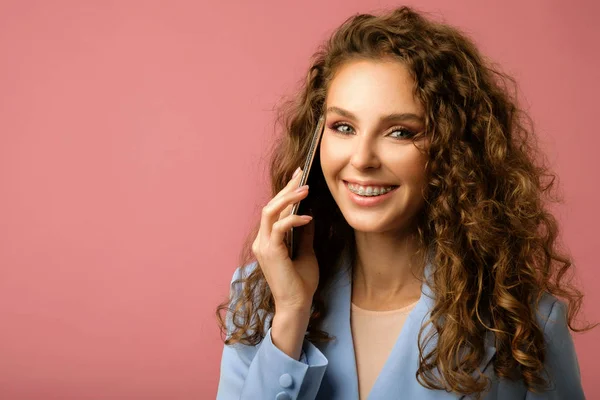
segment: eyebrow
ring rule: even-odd
[[[379,122],[383,123],[393,121],[401,121],[412,120],[416,121],[420,123],[424,123],[423,118],[413,113],[393,113],[381,117]],[[357,121],[358,119],[354,114],[347,110],[334,106],[329,106],[326,111],[327,113],[334,112],[344,117]]]

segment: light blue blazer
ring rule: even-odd
[[[271,339],[271,329],[266,330],[264,339],[256,346],[237,344],[223,348],[217,400],[287,400],[291,399],[308,400],[359,400],[359,394],[355,356],[350,321],[351,299],[351,277],[346,271],[349,258],[342,256],[343,267],[335,277],[327,298],[327,314],[322,323],[322,329],[337,338],[332,342],[314,344],[305,339],[299,362],[275,347]],[[552,382],[552,390],[537,394],[528,391],[522,382],[514,382],[498,378],[493,372],[493,361],[495,350],[492,336],[487,337],[486,355],[480,369],[491,378],[492,385],[482,398],[507,400],[534,399],[578,400],[585,398],[581,384],[579,367],[572,338],[566,323],[566,309],[563,303],[547,294],[540,303],[538,311],[538,320],[543,328],[547,343],[546,369]],[[415,399],[422,400],[447,400],[467,397],[444,391],[425,388],[416,380],[416,373],[419,362],[417,341],[419,330],[433,305],[432,292],[427,285],[423,283],[421,298],[408,316],[393,348],[370,392],[367,400]],[[231,281],[241,277],[242,270],[237,268]],[[257,266],[255,262],[248,265],[244,275]],[[426,274],[431,270],[431,265],[427,263]]]

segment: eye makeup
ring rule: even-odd
[[[411,129],[407,128],[403,126],[396,126],[389,129],[389,133],[399,132],[403,132],[405,136],[401,137],[395,137],[392,135],[395,139],[403,140],[404,139],[409,139],[415,136],[417,134]],[[337,134],[340,134],[346,136],[351,134],[351,132],[338,130],[337,128],[344,126],[353,129],[351,125],[343,122],[337,122],[326,125],[330,130]]]

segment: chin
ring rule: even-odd
[[[376,233],[380,233],[385,232],[389,230],[389,225],[383,222],[381,218],[374,215],[368,216],[370,215],[360,216],[354,215],[350,215],[343,213],[344,217],[349,225],[356,231],[363,232]]]

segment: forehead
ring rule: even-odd
[[[346,63],[337,70],[328,88],[326,99],[327,106],[338,106],[359,114],[364,113],[382,114],[396,112],[410,112],[421,115],[423,108],[413,92],[415,83],[407,67],[399,61],[389,60],[384,61],[366,60],[358,60]]]

